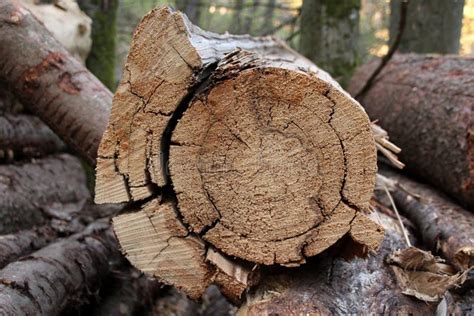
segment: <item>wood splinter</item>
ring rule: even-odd
[[[302,265],[306,258],[320,253],[347,235],[368,251],[377,249],[383,237],[383,229],[364,215],[374,188],[376,171],[376,153],[374,137],[368,117],[360,105],[353,99],[326,73],[276,39],[212,34],[193,26],[181,13],[160,7],[146,15],[136,30],[121,83],[114,97],[109,123],[101,143],[97,163],[96,203],[138,202],[140,210],[114,218],[114,228],[124,253],[137,268],[181,289],[192,298],[199,298],[210,283],[218,284],[225,295],[235,300],[255,281],[258,264],[292,266]]]

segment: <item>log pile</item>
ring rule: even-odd
[[[5,152],[0,174],[4,204],[0,213],[0,312],[8,314],[49,314],[80,313],[98,315],[154,314],[158,315],[271,314],[360,314],[368,312],[386,314],[453,313],[466,314],[473,313],[472,279],[456,289],[437,291],[439,285],[425,280],[466,279],[473,264],[473,215],[433,189],[383,167],[377,176],[376,147],[400,168],[401,164],[388,150],[397,151],[384,132],[373,126],[364,111],[329,75],[275,39],[212,34],[193,26],[183,15],[166,8],[155,9],[144,18],[135,33],[130,54],[109,115],[112,94],[66,52],[26,10],[5,0],[0,5],[0,29],[9,44],[0,47],[0,77],[30,112],[9,99],[0,100],[0,123],[4,123],[0,152]],[[443,271],[419,270],[393,256],[422,246],[447,260],[447,264],[434,261]],[[129,204],[92,206],[83,170],[77,158],[63,152],[68,145],[93,165],[97,161],[96,202]],[[427,302],[409,296],[421,297],[434,290],[437,299]],[[42,132],[26,140],[24,130],[31,128]],[[50,131],[36,115],[50,125]],[[399,210],[393,210],[392,197]],[[233,306],[220,292],[238,306]],[[449,192],[452,188],[436,187]]]
[[[253,275],[248,268],[255,264],[297,266],[326,249],[346,235],[367,248],[377,250],[382,237],[382,228],[365,216],[374,185],[376,169],[375,143],[369,120],[360,106],[327,74],[280,42],[270,38],[252,38],[248,36],[217,35],[203,31],[190,23],[181,13],[162,8],[154,10],[143,19],[135,32],[122,80],[114,97],[110,119],[98,152],[95,202],[99,203],[138,202],[139,208],[114,219],[114,228],[125,256],[139,269],[181,289],[193,298],[199,298],[210,283],[217,283],[230,298],[238,299],[251,282]],[[150,34],[158,34],[157,38],[150,39]]]
[[[474,204],[474,87],[472,80],[474,73],[474,59],[470,57],[407,54],[405,55],[396,55],[380,74],[372,88],[360,100],[371,118],[378,121],[388,132],[392,140],[404,150],[400,154],[401,160],[406,163],[409,172],[443,191],[464,206],[472,209]],[[354,76],[349,87],[350,93],[357,93],[363,83],[377,65],[377,60],[360,67]]]

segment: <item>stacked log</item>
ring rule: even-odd
[[[124,253],[131,262],[141,270],[179,288],[193,298],[200,298],[209,284],[216,283],[232,300],[238,300],[254,278],[253,265],[270,265],[299,266],[308,258],[322,252],[344,236],[348,236],[369,249],[377,249],[382,238],[382,228],[365,216],[373,190],[376,170],[376,154],[374,137],[369,120],[362,108],[327,74],[280,42],[270,38],[210,34],[191,24],[181,13],[162,8],[154,10],[145,16],[135,32],[122,80],[114,97],[109,124],[104,134],[98,153],[95,202],[100,203],[136,202],[134,211],[114,218],[114,228]]]
[[[407,165],[407,170],[412,174],[435,186],[469,209],[474,208],[474,87],[472,80],[474,73],[474,59],[470,57],[426,55],[408,54],[404,55],[395,55],[378,77],[371,89],[364,95],[360,101],[372,119],[378,120],[382,127],[388,131],[392,140],[403,149],[400,155],[401,160]],[[361,67],[354,76],[349,87],[351,93],[356,94],[378,64],[376,60]]]
[[[375,143],[370,123],[362,108],[324,72],[274,39],[212,34],[194,27],[181,14],[165,8],[155,10],[145,17],[137,30],[121,84],[115,96],[109,123],[106,129],[111,94],[65,52],[26,11],[6,1],[0,4],[0,25],[10,44],[1,47],[0,76],[34,113],[38,113],[65,142],[94,164],[99,140],[105,130],[97,161],[97,202],[132,202],[124,213],[113,219],[113,226],[123,252],[132,263],[144,271],[145,275],[123,263],[107,219],[117,212],[105,212],[105,223],[83,208],[85,217],[78,220],[77,211],[68,211],[71,200],[59,202],[59,206],[40,207],[51,219],[46,229],[28,226],[24,233],[13,231],[0,246],[12,251],[2,260],[6,265],[0,272],[0,301],[3,311],[33,313],[73,312],[78,308],[97,315],[153,311],[186,315],[233,309],[221,296],[210,295],[206,288],[213,283],[234,302],[245,301],[241,314],[280,313],[364,313],[370,311],[384,313],[433,313],[441,305],[418,301],[403,294],[384,257],[398,248],[407,247],[402,238],[403,232],[394,216],[368,215],[376,171]],[[452,229],[437,228],[442,237],[433,242],[427,226],[421,240],[431,247],[435,244],[452,245]],[[447,300],[451,311],[468,311],[469,300],[454,292]],[[175,286],[192,298],[203,297],[204,305],[196,304],[174,290],[150,282],[146,275]],[[465,262],[442,246],[439,253],[460,266]],[[378,248],[382,241],[380,252],[365,259],[344,260],[340,257],[366,256]],[[15,168],[37,163],[25,155]],[[418,215],[408,216],[413,222],[409,227],[420,227]],[[35,44],[15,55],[22,42]],[[40,162],[66,156],[57,154],[44,158],[40,152]],[[100,300],[91,296],[90,290],[97,290]],[[53,291],[51,284],[63,284]],[[32,272],[39,278],[27,278]],[[384,240],[382,225],[387,231]]]

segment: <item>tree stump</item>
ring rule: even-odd
[[[109,123],[101,143],[97,163],[96,203],[113,203],[134,201],[134,211],[114,218],[114,229],[126,256],[139,269],[183,290],[192,298],[199,298],[210,283],[217,283],[228,297],[236,299],[256,280],[256,264],[294,266],[304,263],[306,258],[318,254],[346,235],[367,249],[378,249],[384,230],[364,215],[374,188],[376,169],[375,143],[369,120],[363,109],[326,73],[276,39],[213,34],[203,31],[190,23],[181,13],[160,7],[145,16],[135,33],[122,80],[114,97]]]

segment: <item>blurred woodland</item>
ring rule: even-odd
[[[183,11],[193,23],[206,30],[218,33],[249,34],[256,36],[274,35],[284,40],[293,48],[298,50],[334,76],[348,78],[357,65],[367,62],[373,56],[380,57],[388,51],[390,31],[395,32],[396,22],[390,24],[391,1],[367,0],[313,1],[291,0],[122,0],[101,1],[80,0],[80,5],[87,9],[90,2],[105,2],[107,18],[97,16],[93,23],[99,24],[103,23],[110,33],[95,34],[109,39],[96,41],[96,45],[113,45],[112,38],[116,40],[114,82],[117,83],[122,73],[122,66],[125,61],[134,29],[144,14],[159,5],[169,5]],[[449,52],[464,55],[474,55],[474,0],[458,1],[439,1],[432,1],[434,9],[439,6],[439,11],[443,13],[442,2],[458,8],[457,13],[453,12],[452,23],[448,22],[451,28],[461,30],[460,36],[451,39],[459,42],[459,46]],[[428,47],[427,51],[413,48],[412,52],[425,53],[445,53]],[[437,35],[443,29],[439,25],[433,24],[433,35]],[[100,54],[102,59],[112,58],[106,49]],[[427,11],[416,13],[412,20],[423,16]],[[391,7],[396,9],[399,1],[394,0]],[[106,68],[110,63],[102,62],[100,68]],[[406,31],[416,37],[422,33]],[[110,76],[105,82],[111,82],[110,73],[100,76]],[[350,40],[340,40],[341,36]],[[92,60],[89,65],[94,68]],[[100,22],[104,18],[108,22]],[[442,45],[442,41],[434,40]]]

